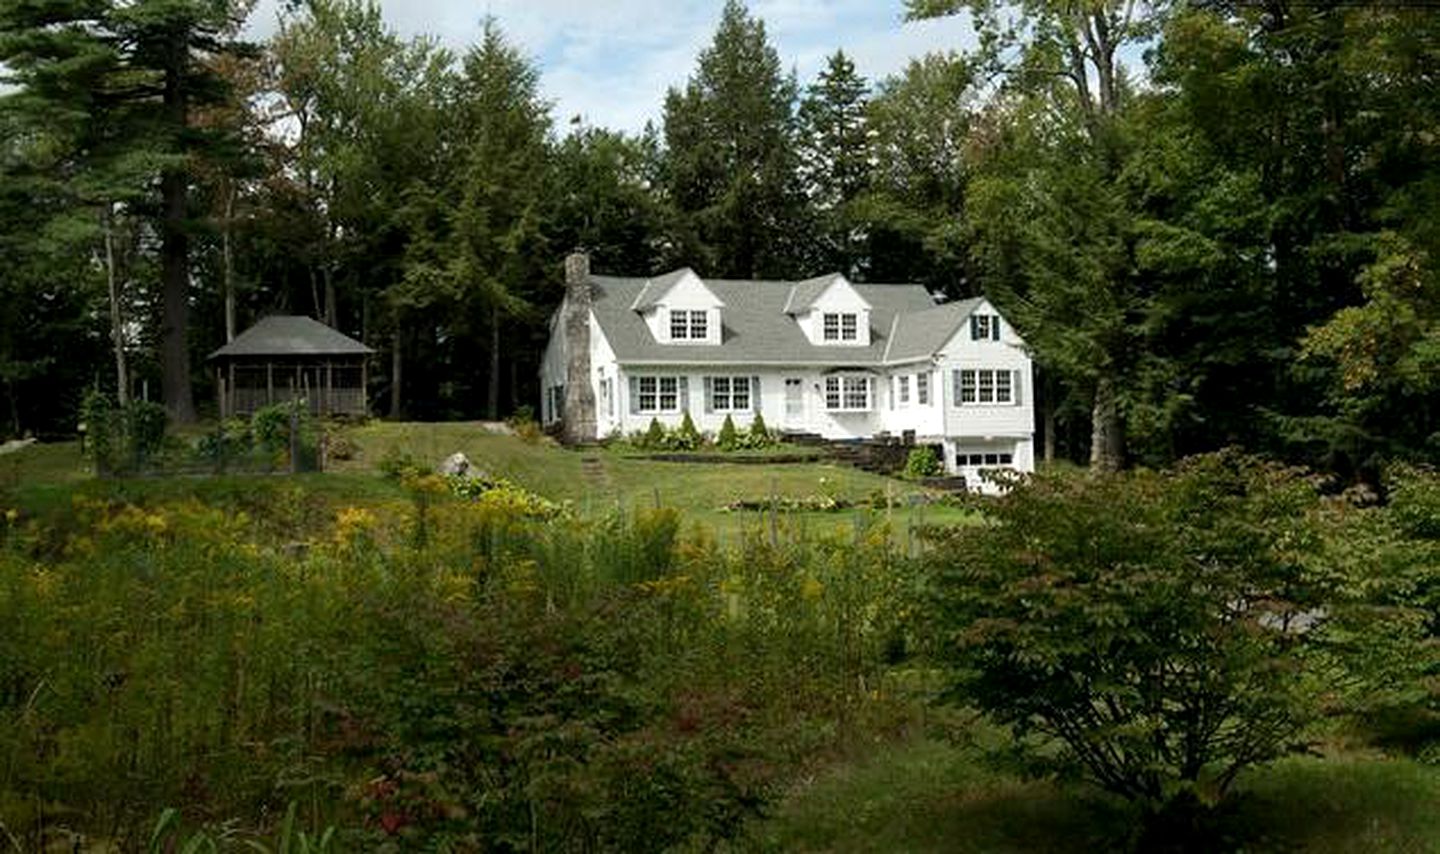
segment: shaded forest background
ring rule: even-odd
[[[205,355],[267,312],[311,314],[376,348],[370,395],[375,412],[420,419],[497,418],[538,400],[535,372],[561,288],[561,256],[583,246],[598,271],[642,276],[685,265],[714,278],[800,278],[838,269],[859,282],[920,282],[952,297],[987,293],[1035,347],[1046,453],[1108,467],[1160,463],[1227,444],[1361,478],[1389,459],[1432,459],[1440,448],[1436,385],[1440,372],[1440,15],[1418,6],[1313,2],[1191,3],[907,0],[896,16],[970,15],[981,37],[976,51],[923,57],[894,77],[869,81],[838,51],[814,81],[786,72],[760,21],[732,0],[687,83],[668,92],[660,122],[633,136],[552,114],[532,62],[489,19],[477,45],[457,54],[430,38],[400,39],[366,0],[289,2],[276,37],[260,45],[239,40],[252,5],[242,0],[6,0],[0,3],[0,57],[8,86],[0,111],[0,435],[69,435],[87,388],[162,399],[178,422],[215,414]]]

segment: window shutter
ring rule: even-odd
[[[1001,336],[1000,323],[1000,317],[997,315],[992,315],[990,324],[991,328],[991,338],[995,341],[999,341]]]
[[[706,375],[703,379],[704,407],[704,412],[708,414],[714,412],[713,403],[713,394],[712,377]]]
[[[972,315],[970,318],[970,330],[972,340],[980,340],[979,321],[980,319],[978,315]]]
[[[628,408],[630,415],[638,414],[639,410],[639,396],[638,377],[632,376],[628,378],[629,392],[629,403]]]
[[[961,372],[958,368],[952,371],[952,393],[953,405],[957,407],[964,405],[961,391],[962,385]]]
[[[689,393],[688,376],[680,376],[677,382],[678,402],[680,411],[685,412],[689,412],[691,407]]]
[[[757,414],[761,412],[761,403],[760,380],[760,376],[752,376],[750,380],[751,384],[750,390],[752,410]]]
[[[1019,406],[1022,402],[1022,371],[1017,370],[1013,372],[1012,387],[1012,400],[1013,404]]]

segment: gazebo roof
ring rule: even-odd
[[[210,354],[209,359],[253,357],[335,356],[358,356],[374,353],[372,349],[326,325],[306,316],[275,315],[264,318],[236,337],[233,341]]]

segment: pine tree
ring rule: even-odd
[[[853,277],[864,265],[853,205],[866,187],[871,167],[871,155],[866,118],[868,83],[855,72],[854,63],[840,50],[828,58],[828,62],[800,106],[802,172],[806,181],[810,203],[818,208],[822,223],[818,235],[822,241],[821,263],[826,270],[837,270]]]
[[[806,211],[798,177],[795,106],[797,87],[793,78],[782,73],[779,56],[768,41],[763,23],[752,18],[740,0],[727,0],[713,43],[700,54],[697,71],[683,90],[671,89],[664,107],[664,187],[677,219],[674,228],[683,256],[708,275],[741,278],[782,278],[802,273],[811,249],[804,225]]]

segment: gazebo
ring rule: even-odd
[[[368,383],[367,357],[374,352],[371,348],[311,318],[303,316],[276,316],[266,317],[209,356],[215,368],[221,417],[248,415],[264,406],[296,399],[304,399],[313,415],[368,415],[367,387]]]

